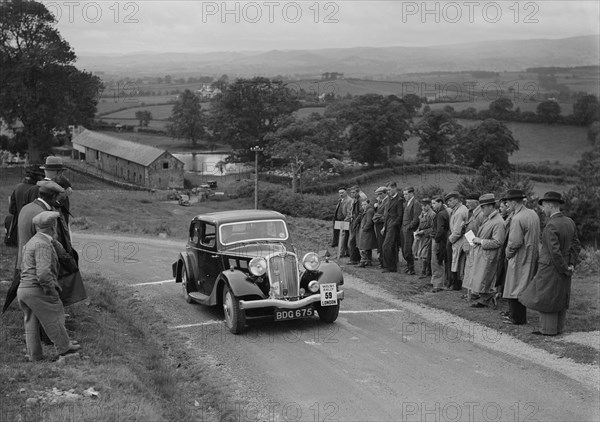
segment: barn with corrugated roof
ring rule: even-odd
[[[165,150],[142,144],[121,139],[116,137],[85,129],[72,138],[74,158],[82,160],[125,182],[155,189],[184,188],[184,163]]]

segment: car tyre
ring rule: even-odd
[[[340,304],[339,306],[339,302],[337,305],[329,306],[318,306],[317,309],[318,314],[321,321],[327,323],[331,323],[335,322],[339,314]]]
[[[223,308],[226,325],[233,334],[238,334],[243,332],[245,328],[245,314],[239,305],[239,300],[235,296],[228,285],[226,285],[223,292]]]
[[[190,295],[189,296],[188,283],[189,278],[187,272],[187,271],[184,267],[182,270],[181,279],[182,289],[185,301],[190,304],[194,303],[194,301]]]

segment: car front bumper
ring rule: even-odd
[[[298,309],[321,301],[321,296],[318,292],[312,295],[297,301],[289,301],[278,299],[265,299],[246,301],[241,299],[239,302],[240,309],[246,310],[249,309],[254,309],[271,307],[285,309]],[[338,305],[340,300],[343,300],[344,296],[344,291],[340,289],[337,293]]]

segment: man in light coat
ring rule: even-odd
[[[462,204],[461,196],[458,192],[452,191],[446,195],[445,200],[450,210],[450,227],[448,237],[448,260],[451,256],[451,270],[449,283],[452,290],[461,290],[462,286],[462,281],[459,274],[459,260],[462,249],[462,246],[465,241],[463,232],[468,216],[468,210],[466,206]]]
[[[505,231],[504,220],[496,208],[496,199],[493,193],[483,194],[479,199],[479,202],[484,219],[473,240],[473,246],[470,253],[473,255],[470,275],[471,279],[471,287],[473,291],[480,296],[478,302],[472,305],[474,307],[485,307],[490,300],[494,298],[495,292],[491,291],[496,278],[501,251],[505,237]]]
[[[509,307],[508,319],[511,324],[520,325],[527,324],[526,307],[518,301],[518,295],[525,290],[537,271],[540,235],[540,221],[536,212],[525,207],[523,201],[526,196],[522,190],[509,190],[503,199],[508,202],[513,214],[508,235],[508,241],[506,249],[507,267],[503,297],[508,299]]]
[[[459,260],[459,270],[463,281],[462,288],[467,289],[466,297],[470,300],[478,298],[473,294],[472,275],[474,254],[472,252],[472,248],[468,241],[463,241],[462,250]],[[464,231],[464,233],[471,231],[476,236],[481,225],[485,217],[482,212],[482,209],[479,202],[479,194],[471,194],[466,196],[466,206],[468,210],[468,215]]]
[[[366,200],[361,203],[363,212],[361,218],[357,245],[360,251],[361,258],[359,266],[361,267],[372,266],[372,250],[377,248],[377,240],[373,218],[375,211],[374,207]]]
[[[384,236],[382,232],[384,225],[384,221],[385,209],[389,200],[389,198],[387,194],[388,190],[386,186],[381,186],[375,190],[377,200],[373,207],[375,211],[372,219],[374,224],[375,232],[376,233],[378,246],[377,245],[379,265],[383,269],[383,246]]]
[[[548,219],[543,233],[537,273],[532,281],[524,290],[519,293],[518,298],[526,307],[540,312],[540,329],[532,333],[539,335],[554,336],[563,333],[566,317],[566,310],[569,306],[571,283],[571,278],[581,249],[577,234],[575,223],[560,211],[560,205],[565,202],[559,192],[548,192],[538,201]]]
[[[334,227],[333,232],[332,247],[338,247],[339,242],[340,232],[341,231],[342,241],[340,253],[340,256],[343,256],[347,254],[347,238],[348,240],[347,230],[340,230],[335,228],[335,222],[342,222],[345,220],[348,208],[347,203],[350,199],[345,188],[339,188],[338,193],[339,197],[337,203],[336,208],[334,212],[333,223]]]
[[[43,359],[43,351],[40,338],[40,323],[53,343],[59,356],[75,352],[80,349],[79,345],[71,342],[65,327],[65,315],[63,305],[59,296],[60,287],[58,283],[58,257],[52,243],[56,228],[56,222],[59,217],[59,212],[53,211],[44,211],[33,217],[32,222],[37,232],[25,245],[22,252],[21,279],[17,292],[18,302],[24,313],[25,334],[28,356],[31,362]]]

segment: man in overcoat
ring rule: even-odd
[[[77,351],[80,346],[71,342],[65,327],[65,315],[63,305],[59,296],[60,286],[58,282],[58,257],[52,243],[56,228],[56,222],[60,213],[56,211],[44,211],[33,217],[32,222],[37,232],[25,245],[22,252],[21,279],[17,292],[19,304],[24,313],[25,334],[28,356],[31,362],[43,359],[43,352],[40,337],[40,324],[54,344],[58,355],[65,355]]]
[[[339,244],[340,230],[335,228],[335,222],[342,222],[345,220],[347,212],[347,203],[350,199],[348,196],[346,189],[342,187],[338,191],[339,196],[334,213],[333,222],[334,227],[333,232],[332,247],[338,247]],[[340,256],[343,256],[347,254],[347,241],[348,237],[346,232],[345,237],[342,229],[342,244],[340,252]]]
[[[503,200],[508,202],[513,214],[508,235],[508,242],[506,248],[507,267],[503,297],[509,300],[509,322],[516,325],[527,324],[526,307],[518,301],[518,296],[529,284],[537,271],[540,235],[540,221],[536,212],[525,207],[523,200],[526,196],[522,190],[508,190]]]
[[[431,278],[431,248],[433,227],[433,223],[436,215],[431,206],[431,198],[421,198],[421,206],[422,210],[419,219],[419,224],[418,228],[415,232],[415,239],[413,247],[413,255],[418,259],[421,264],[419,279]]]
[[[358,247],[358,238],[360,230],[360,226],[362,215],[362,203],[363,197],[366,201],[366,195],[360,191],[359,186],[353,186],[350,190],[351,194],[350,195],[352,199],[352,204],[350,220],[350,226],[348,246],[350,258],[348,265],[358,265],[360,262],[360,251]]]
[[[473,291],[480,296],[478,302],[472,305],[474,307],[485,307],[490,300],[494,298],[495,292],[491,291],[496,278],[496,273],[498,269],[498,263],[505,237],[505,232],[504,221],[496,208],[496,199],[493,193],[483,194],[479,199],[479,202],[484,219],[473,240],[474,245],[471,250],[472,257],[472,265],[470,274],[471,280],[471,287]]]
[[[560,205],[564,203],[560,193],[549,191],[538,201],[548,219],[542,234],[542,239],[537,272],[534,278],[518,296],[519,301],[528,308],[540,311],[540,329],[532,333],[539,335],[554,336],[560,334],[564,331],[566,312],[569,306],[571,283],[571,279],[581,249],[577,234],[575,223],[560,211]]]
[[[462,251],[460,255],[459,262],[460,272],[462,272],[462,287],[468,290],[466,296],[469,300],[473,298],[478,298],[473,294],[472,275],[474,254],[472,252],[472,248],[468,241],[464,241],[462,247]],[[465,234],[470,231],[476,236],[479,229],[485,217],[482,212],[482,209],[479,202],[480,195],[476,194],[469,194],[466,198],[466,206],[468,210],[468,215],[465,227],[463,230]]]
[[[383,266],[383,246],[384,236],[382,232],[384,225],[384,221],[385,209],[387,205],[389,198],[387,194],[388,190],[386,186],[380,186],[375,190],[377,201],[373,204],[375,211],[373,217],[374,226],[378,244],[377,248],[378,252],[378,256],[380,268],[384,267]]]
[[[432,207],[436,214],[433,221],[432,236],[431,270],[432,272],[431,283],[433,286],[432,292],[436,293],[443,290],[447,277],[447,261],[452,258],[447,255],[446,250],[447,238],[449,230],[449,215],[447,210],[441,197],[434,197],[432,200]]]
[[[450,227],[448,237],[448,259],[451,260],[451,270],[449,283],[452,290],[461,290],[462,286],[462,281],[459,272],[459,261],[462,250],[462,246],[465,241],[464,236],[464,229],[468,216],[468,210],[466,206],[462,204],[461,196],[458,192],[452,191],[446,195],[445,199],[450,209]]]
[[[17,185],[10,196],[9,203],[9,212],[12,216],[11,223],[7,233],[5,244],[14,246],[18,245],[18,217],[21,210],[25,205],[33,201],[37,198],[37,189],[33,189],[38,181],[43,177],[43,171],[36,166],[26,169],[26,175],[22,182]]]
[[[403,257],[407,264],[407,267],[404,272],[411,275],[416,275],[414,264],[413,246],[414,238],[414,233],[417,229],[419,225],[419,217],[421,213],[421,206],[414,196],[414,187],[408,187],[403,190],[403,195],[406,202],[405,208],[403,214],[401,233],[401,241]]]
[[[398,251],[400,230],[402,222],[404,207],[404,200],[399,193],[396,182],[392,182],[389,186],[390,190],[388,204],[385,209],[383,234],[384,232],[383,253],[383,268],[382,272],[397,272],[398,258]]]
[[[375,234],[375,227],[373,221],[373,217],[375,213],[375,210],[368,200],[361,203],[363,211],[360,226],[358,238],[358,247],[360,251],[361,258],[359,266],[361,267],[372,266],[372,250],[377,248],[377,238]]]

